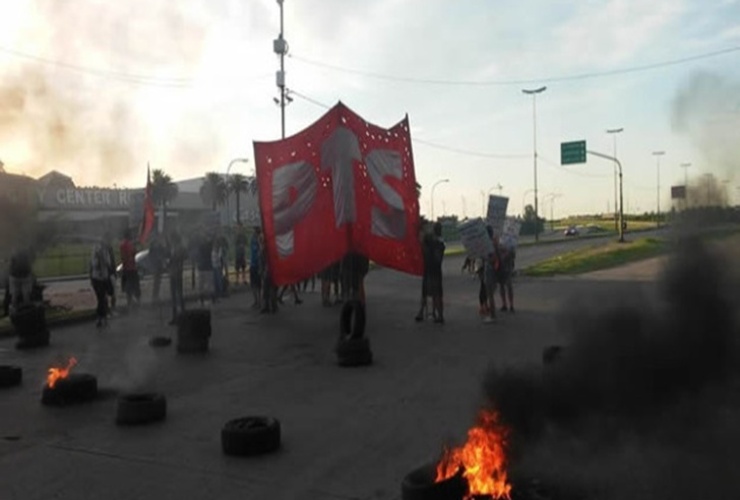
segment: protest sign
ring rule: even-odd
[[[476,218],[461,224],[458,228],[461,241],[468,255],[474,257],[485,257],[493,252],[493,244],[487,232],[485,222],[480,218]]]
[[[494,231],[494,235],[502,236],[509,198],[505,197],[490,195],[488,204],[487,219],[488,224],[491,225]]]
[[[504,224],[503,231],[500,241],[501,245],[515,250],[518,244],[518,239],[522,223],[521,219],[514,217],[506,217]]]

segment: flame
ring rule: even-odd
[[[494,411],[485,410],[479,415],[478,424],[469,430],[467,442],[463,446],[452,449],[445,449],[443,456],[437,466],[436,483],[450,478],[462,471],[462,475],[468,482],[469,495],[468,499],[476,495],[489,495],[494,499],[503,499],[510,500],[511,485],[507,482],[506,461],[505,451],[507,444],[508,429],[500,422],[498,414]]]
[[[69,371],[77,364],[77,358],[71,357],[68,362],[66,367],[60,368],[53,367],[48,369],[47,383],[49,388],[53,388],[58,380],[65,378],[69,375]]]

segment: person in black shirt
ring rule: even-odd
[[[422,247],[424,262],[424,271],[422,283],[422,299],[420,311],[416,317],[416,321],[423,321],[427,307],[427,297],[431,297],[432,301],[432,314],[436,323],[444,323],[444,317],[442,275],[442,265],[445,249],[446,248],[441,236],[442,225],[438,222],[433,225],[433,234],[424,236],[422,242]]]

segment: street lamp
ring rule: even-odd
[[[534,160],[534,192],[535,202],[534,206],[535,214],[535,242],[538,242],[539,238],[538,210],[537,163],[537,137],[536,114],[536,95],[545,91],[547,89],[546,85],[536,89],[522,89],[522,92],[527,95],[532,95],[533,101],[533,148],[534,152],[533,156]]]
[[[226,173],[226,180],[228,183],[231,167],[236,163],[240,162],[247,163],[249,160],[245,158],[235,158],[230,161],[227,168]],[[227,224],[231,224],[230,203],[230,193],[228,193],[226,197]]]
[[[618,220],[617,195],[617,166],[615,161],[613,170],[614,174],[614,196],[615,204],[614,202],[615,212],[615,230],[619,231],[618,230],[619,221]],[[616,129],[607,129],[606,133],[613,135],[613,155],[616,159],[617,155],[617,147],[616,134],[623,132],[624,128],[620,128]]]
[[[660,227],[660,157],[666,153],[663,151],[656,151],[652,153],[657,159],[657,164],[656,168],[657,172],[657,213],[656,218],[657,226]]]
[[[564,196],[560,193],[550,193],[547,195],[547,199],[549,199],[550,203],[550,214],[551,228],[551,232],[554,232],[554,203],[555,199]]]
[[[281,137],[285,139],[285,119],[286,93],[284,59],[288,51],[288,46],[287,42],[284,38],[284,32],[283,0],[276,0],[280,8],[280,32],[278,38],[273,41],[273,51],[280,56],[280,69],[276,74],[276,84],[280,91],[280,98],[279,103],[281,111]]]
[[[442,183],[448,183],[450,179],[443,179],[434,183],[431,189],[431,220],[434,221],[434,193],[436,186]]]

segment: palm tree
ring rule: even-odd
[[[162,215],[163,221],[162,223],[163,233],[167,218],[167,205],[177,197],[178,193],[178,186],[172,180],[172,178],[161,169],[156,169],[152,171],[152,200],[155,206],[158,206],[162,208]]]
[[[236,194],[236,217],[237,223],[240,223],[240,193],[247,191],[248,187],[248,182],[246,176],[238,173],[230,176],[228,180],[228,191]]]
[[[204,178],[203,184],[200,189],[200,195],[205,204],[212,205],[212,210],[215,212],[218,206],[223,204],[226,200],[228,192],[226,183],[220,173],[212,172],[208,172]]]

